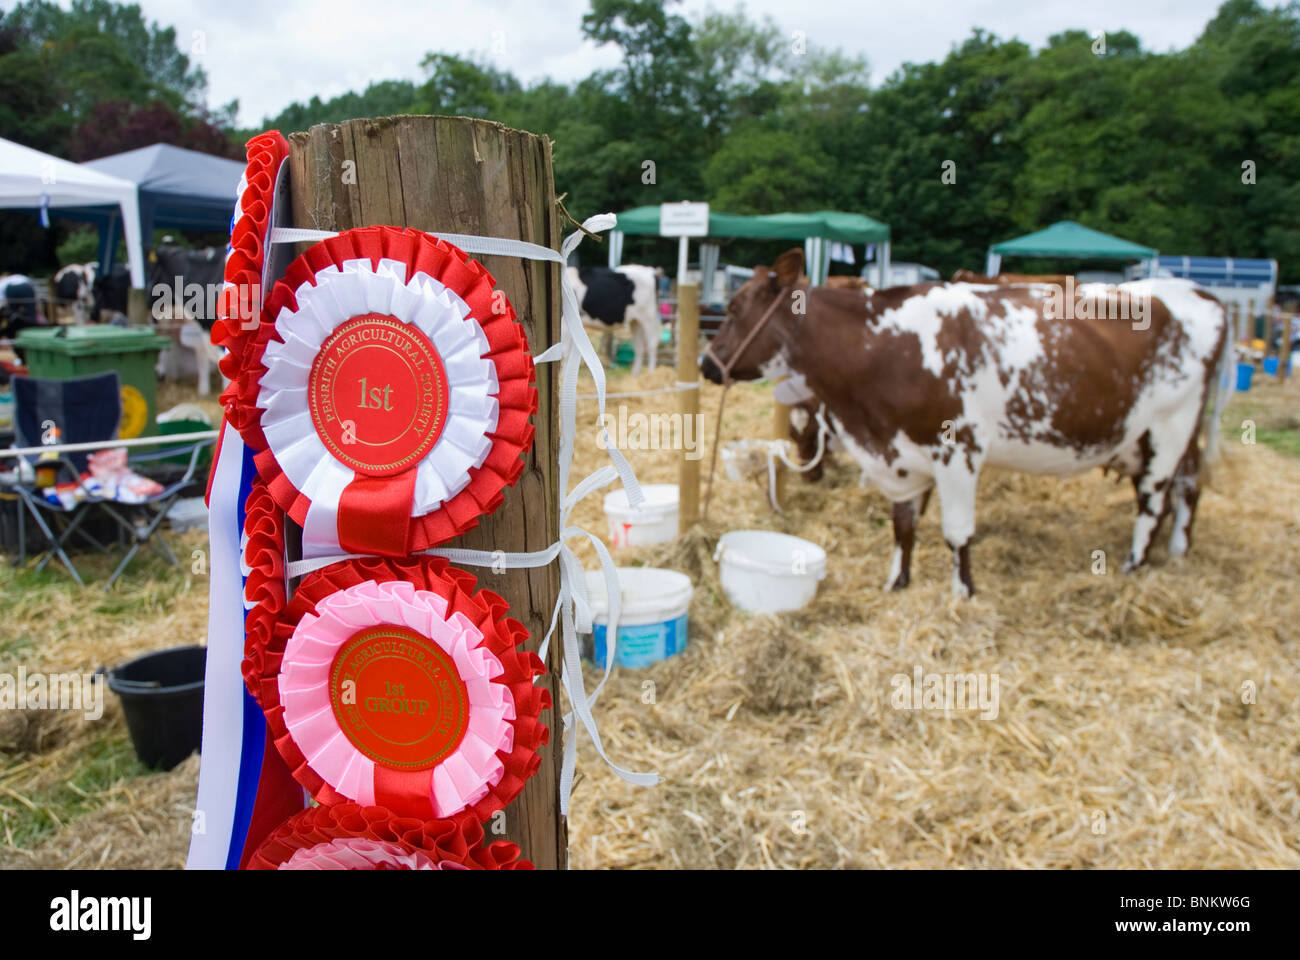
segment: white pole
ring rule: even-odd
[[[688,261],[689,245],[689,237],[682,235],[679,240],[677,279],[678,290],[685,284]]]
[[[55,453],[78,452],[141,446],[164,446],[172,443],[216,439],[220,431],[214,430],[106,441],[100,441],[46,445],[34,447],[0,449],[0,457],[38,456],[45,453]]]

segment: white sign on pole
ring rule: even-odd
[[[660,235],[666,237],[702,237],[708,235],[709,219],[709,203],[680,202],[660,204]]]

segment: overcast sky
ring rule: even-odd
[[[422,79],[419,63],[425,52],[485,53],[502,44],[511,70],[527,83],[546,77],[568,82],[618,62],[617,49],[592,45],[581,37],[580,23],[588,0],[176,0],[138,0],[148,18],[176,27],[181,47],[202,46],[196,57],[209,75],[209,103],[215,107],[239,99],[241,125],[255,125],[293,101],[319,95],[324,99],[386,78]],[[770,15],[786,35],[803,30],[811,44],[867,55],[877,83],[903,63],[939,59],[976,25],[1039,46],[1052,34],[1068,28],[1133,31],[1148,49],[1162,51],[1190,44],[1219,7],[1216,0],[856,0],[750,0],[745,5],[751,16]],[[710,7],[733,10],[735,0],[687,0],[676,8],[692,19]]]

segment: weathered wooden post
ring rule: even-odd
[[[696,384],[696,389],[681,389],[678,394],[683,438],[687,435],[688,423],[698,419],[700,403],[698,355],[699,349],[699,287],[695,285],[683,285],[678,292],[678,317],[676,334],[677,360],[676,374],[679,385],[690,383]],[[693,451],[683,448],[679,469],[679,533],[684,533],[699,520],[701,431],[693,430],[697,448]]]
[[[147,291],[143,289],[130,288],[128,292],[127,311],[128,323],[133,326],[146,326],[151,323],[150,312],[150,302]]]
[[[1288,366],[1291,355],[1291,332],[1293,321],[1293,315],[1285,313],[1279,313],[1282,325],[1278,356],[1278,371],[1277,375],[1279,382],[1284,382],[1288,375]]]
[[[319,125],[290,137],[293,226],[306,229],[339,230],[375,225],[405,226],[427,231],[516,238],[558,250],[561,231],[554,194],[550,141],[497,123],[460,117],[404,116]],[[505,503],[476,528],[446,546],[511,552],[540,550],[558,540],[558,422],[554,363],[536,367],[539,409],[534,419],[536,438],[517,486],[506,491]],[[552,735],[542,767],[505,812],[504,833],[493,823],[484,824],[488,840],[515,841],[539,869],[567,867],[567,828],[559,812],[561,643],[552,642],[547,675],[537,682],[548,684],[556,707],[542,716]],[[500,256],[478,256],[515,307],[534,354],[560,340],[560,265]],[[536,650],[548,627],[559,588],[558,564],[540,568],[507,570],[498,574],[485,567],[468,568],[483,586],[501,595],[510,605],[510,614],[531,630],[529,649]]]
[[[772,436],[774,441],[778,443],[784,443],[789,440],[789,432],[791,407],[778,401],[774,401],[773,432]],[[787,472],[784,462],[779,458],[774,461],[772,498],[775,505],[778,509],[784,498],[786,487]]]

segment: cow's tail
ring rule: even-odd
[[[1233,340],[1228,330],[1226,312],[1224,310],[1224,324],[1220,349],[1210,385],[1211,398],[1210,409],[1210,420],[1207,431],[1205,454],[1202,460],[1202,470],[1208,470],[1220,458],[1222,451],[1222,417],[1234,389],[1235,379],[1232,375]]]

